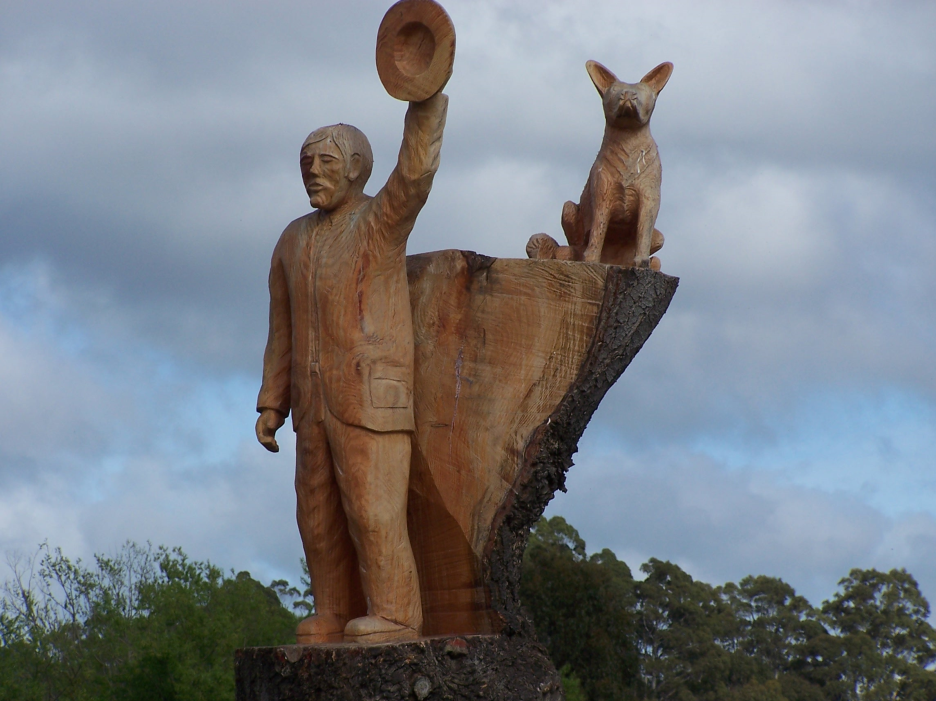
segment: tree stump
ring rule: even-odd
[[[341,644],[270,647],[239,650],[236,656],[237,699],[264,701],[389,701],[393,700],[448,701],[500,699],[514,701],[559,701],[562,697],[560,680],[543,647],[527,639],[496,635],[422,639],[416,642],[367,646]]]
[[[558,679],[521,607],[518,594],[523,554],[530,530],[558,488],[562,489],[580,437],[602,398],[638,352],[665,313],[679,280],[655,271],[572,261],[497,259],[470,252],[450,250],[407,257],[415,344],[415,423],[407,524],[418,569],[426,639],[413,643],[367,647],[341,645],[265,648],[237,652],[238,700],[431,698],[472,699],[553,699]],[[429,691],[420,697],[415,679],[426,678]]]
[[[462,250],[409,256],[408,266],[415,339],[415,435],[409,504],[409,530],[421,583],[426,635],[494,633],[529,634],[518,600],[520,567],[528,533],[564,479],[581,434],[601,400],[645,342],[667,308],[679,280],[654,271],[569,261],[497,259]]]

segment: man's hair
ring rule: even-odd
[[[308,136],[303,144],[300,152],[304,151],[308,145],[331,138],[341,153],[347,166],[350,162],[352,157],[355,153],[361,157],[361,171],[355,184],[363,189],[372,172],[373,162],[373,153],[367,137],[360,130],[353,126],[345,124],[337,124],[317,129]]]

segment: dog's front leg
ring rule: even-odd
[[[659,207],[659,202],[648,202],[642,194],[638,197],[638,213],[635,256],[633,262],[635,268],[649,268],[653,234],[655,222]]]
[[[602,193],[601,188],[593,188],[592,210],[593,214],[590,229],[587,233],[587,245],[582,259],[587,262],[600,262],[611,214],[611,205],[609,193]]]

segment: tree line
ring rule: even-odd
[[[907,571],[852,570],[840,583],[839,591],[817,609],[777,577],[753,576],[717,587],[695,580],[674,564],[653,559],[641,566],[641,580],[608,549],[589,556],[578,532],[560,517],[541,520],[533,530],[525,556],[521,594],[540,638],[561,672],[568,700],[741,701],[933,701],[936,697],[936,633],[928,622],[929,605]],[[115,556],[98,555],[87,565],[43,544],[34,557],[11,560],[13,575],[0,586],[0,701],[209,701],[234,699],[233,653],[236,648],[293,643],[295,623],[313,609],[306,577],[299,589],[280,579],[266,586],[245,573],[226,572],[211,563],[192,560],[180,550],[127,543]]]
[[[639,567],[644,579],[635,579],[629,567],[609,550],[587,556],[584,540],[561,516],[541,520],[532,532],[525,557],[520,597],[534,619],[537,635],[562,673],[569,701],[639,700],[682,701],[934,701],[936,697],[936,633],[927,620],[931,609],[913,576],[902,569],[888,572],[854,569],[839,582],[839,591],[817,609],[778,577],[752,576],[717,587],[696,580],[673,563],[653,559]]]

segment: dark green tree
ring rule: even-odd
[[[780,579],[756,575],[716,588],[694,579],[675,564],[652,559],[640,568],[646,578],[635,582],[628,567],[608,550],[589,556],[580,534],[559,516],[536,524],[526,552],[520,592],[541,638],[559,669],[569,701],[628,699],[691,701],[929,701],[936,699],[936,633],[928,621],[930,608],[913,577],[904,570],[854,570],[840,582],[840,591],[817,611]],[[297,618],[288,605],[304,614],[314,609],[306,577],[301,591],[282,579],[266,588],[245,572],[227,574],[208,562],[191,561],[180,549],[142,547],[129,543],[114,557],[97,556],[90,567],[44,545],[35,558],[12,561],[14,576],[0,588],[0,701],[220,700],[233,698],[233,651],[239,647],[291,642]]]
[[[797,646],[804,642],[806,633],[803,623],[813,610],[808,601],[795,593],[793,587],[779,579],[762,575],[745,577],[738,584],[728,583],[720,591],[731,607],[738,624],[737,631],[737,647],[754,659],[766,674],[775,678],[789,669],[790,661],[797,655]]]
[[[726,647],[731,650],[737,660],[739,655],[744,655],[746,662],[738,662],[738,681],[747,680],[745,689],[767,684],[773,679],[786,698],[804,701],[822,701],[825,697],[821,684],[824,675],[815,672],[829,667],[829,661],[813,654],[820,649],[815,641],[829,638],[826,628],[816,620],[818,613],[805,598],[797,595],[792,587],[781,579],[762,575],[745,577],[737,584],[729,583],[720,588],[721,595],[731,607],[736,621],[735,634]],[[812,678],[805,676],[803,672],[811,672]]]
[[[538,637],[548,649],[557,667],[565,671],[566,678],[579,680],[582,692],[591,701],[636,698],[637,658],[634,644],[633,579],[629,568],[608,549],[587,558],[584,542],[575,529],[560,516],[541,520],[533,529],[525,556],[523,577],[521,583],[521,598],[534,620]]]
[[[697,581],[673,563],[652,559],[640,567],[646,578],[636,583],[637,641],[640,653],[640,664],[646,699],[693,699],[720,693],[737,682],[732,654],[721,642],[733,638],[736,625],[731,608],[710,585]]]
[[[886,573],[875,570],[854,569],[839,582],[840,591],[822,606],[823,620],[830,629],[837,633],[837,650],[830,644],[830,656],[834,655],[834,666],[841,698],[858,701],[875,701],[886,699],[930,701],[936,698],[936,674],[932,671],[936,660],[936,632],[928,621],[930,609],[913,576],[903,569],[893,569]]]

